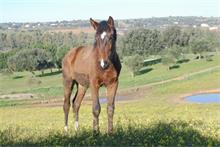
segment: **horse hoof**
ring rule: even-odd
[[[66,132],[68,132],[68,127],[66,125],[64,128],[65,133]]]
[[[77,131],[79,126],[78,121],[76,121],[75,124],[75,131]]]

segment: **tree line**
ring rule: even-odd
[[[46,31],[48,32],[43,32],[39,30],[30,32],[26,31],[22,32],[0,32],[0,69],[4,69],[7,68],[14,71],[19,71],[26,70],[31,71],[44,69],[51,68],[61,68],[61,61],[65,54],[70,48],[82,45],[90,44],[93,42],[91,37],[89,37],[89,34],[81,33],[77,35],[70,32],[66,33],[58,32],[59,33],[52,32]],[[27,62],[30,65],[26,65]]]
[[[123,55],[128,56],[134,54],[138,54],[148,56],[157,54],[168,48],[176,47],[180,48],[178,52],[187,52],[200,53],[207,50],[208,51],[213,51],[211,50],[216,48],[217,43],[219,43],[219,36],[215,33],[205,30],[188,28],[182,28],[175,26],[177,27],[170,27],[166,29],[162,30],[150,29],[141,29],[133,30],[127,33],[124,38],[123,45]],[[195,47],[200,44],[205,44],[208,46],[206,47]]]
[[[70,32],[54,32],[37,30],[35,31],[4,31],[0,32],[0,69],[4,69],[7,68],[13,71],[20,71],[25,70],[32,71],[50,68],[60,68],[62,59],[66,53],[70,48],[82,45],[92,45],[94,41],[94,34],[81,33],[79,34],[74,34]],[[131,69],[137,70],[137,67],[140,67],[141,63],[134,63],[153,55],[162,55],[166,61],[178,60],[183,54],[190,53],[198,54],[200,58],[203,53],[217,50],[217,45],[220,41],[219,36],[209,31],[205,30],[189,28],[183,28],[176,26],[172,27],[169,27],[165,29],[147,29],[141,28],[129,31],[122,35],[118,35],[117,48],[120,58],[126,62],[128,66],[138,66]],[[141,56],[141,60],[137,59]]]
[[[203,29],[187,28],[183,28],[176,26],[172,26],[174,27],[169,27],[165,29],[157,30],[159,29],[141,29],[133,30],[127,33],[124,37],[122,54],[123,54],[125,63],[130,69],[134,75],[142,68],[144,63],[143,58],[145,59],[153,55],[160,56],[162,63],[170,69],[178,62],[182,62],[179,60],[188,60],[184,58],[186,54],[190,54],[192,53],[196,55],[198,59],[205,57],[208,61],[209,57],[208,53],[216,51],[220,51],[220,37],[218,33],[212,32],[208,30]]]

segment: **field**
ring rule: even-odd
[[[111,136],[106,134],[107,119],[106,110],[106,104],[102,103],[102,111],[100,117],[100,133],[95,135],[92,131],[92,121],[91,100],[87,95],[80,109],[79,119],[80,130],[77,132],[74,131],[72,112],[69,119],[70,129],[68,133],[63,132],[63,127],[62,92],[62,79],[59,71],[52,74],[48,71],[44,76],[40,77],[40,72],[36,72],[37,77],[32,77],[32,74],[27,72],[15,73],[11,75],[0,75],[0,95],[9,95],[25,93],[29,93],[33,94],[33,98],[25,98],[17,100],[9,98],[0,100],[0,144],[6,145],[10,144],[27,145],[31,145],[35,144],[42,145],[54,144],[63,145],[104,145],[113,146],[117,145],[174,146],[220,146],[220,117],[219,119],[220,109],[219,104],[199,104],[186,102],[183,97],[191,94],[211,91],[220,92],[220,54],[216,54],[213,58],[213,61],[208,62],[204,59],[200,60],[191,60],[190,62],[181,64],[179,69],[167,70],[167,67],[160,64],[153,65],[150,72],[132,78],[130,73],[127,68],[123,66],[118,94],[128,98],[116,100],[116,109],[114,117],[114,132]],[[101,96],[105,92],[102,87]]]

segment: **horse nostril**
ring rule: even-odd
[[[105,64],[104,69],[107,69],[109,66],[109,62],[108,61],[104,61],[104,66]]]
[[[108,63],[108,61],[104,61],[104,64],[107,65]]]

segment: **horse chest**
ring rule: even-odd
[[[117,79],[117,72],[114,70],[108,70],[104,72],[100,75],[100,81],[102,85],[108,85],[114,83]]]

